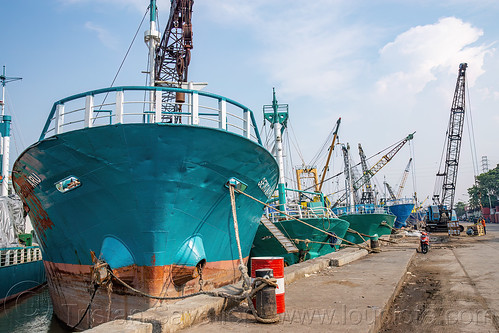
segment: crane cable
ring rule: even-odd
[[[147,14],[149,12],[150,6],[148,6],[133,38],[118,69],[116,74],[113,79],[111,84],[110,87],[113,87],[114,84],[126,60],[128,55],[141,28]],[[100,109],[101,109],[107,98],[109,94],[109,92],[107,92],[99,109],[99,110],[95,110],[98,114]],[[97,119],[94,119],[94,123],[95,121]]]
[[[466,91],[468,99],[467,108],[468,106],[468,112],[466,112],[466,115],[468,119],[467,125],[470,143],[471,152],[471,156],[475,181],[476,181],[477,176],[480,174],[478,166],[478,159],[476,153],[476,144],[474,134],[474,129],[471,110],[471,102],[469,92],[469,88],[467,84],[466,86]]]

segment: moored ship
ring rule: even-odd
[[[359,204],[352,208],[346,207],[338,207],[332,210],[338,215],[338,217],[349,222],[350,223],[350,227],[345,236],[345,240],[358,244],[369,240],[374,236],[380,236],[390,234],[394,224],[396,216],[389,212],[386,207],[377,205],[367,205]]]
[[[273,199],[270,207],[268,207],[256,234],[251,253],[251,257],[273,256],[282,256],[286,265],[292,265],[306,260],[315,258],[338,250],[349,225],[347,221],[339,219],[330,209],[328,199],[324,197],[318,179],[317,168],[307,167],[296,168],[297,182],[297,189],[285,187],[282,136],[287,125],[288,115],[287,104],[278,104],[274,89],[272,105],[264,106],[264,118],[270,122],[274,132],[274,150],[280,169],[280,179],[277,194]],[[303,190],[301,186],[302,182],[301,176],[311,173],[314,175],[313,191]],[[323,179],[328,168],[329,158],[333,149],[341,119],[337,121],[328,159],[324,168]]]
[[[15,195],[0,197],[0,282],[0,304],[17,299],[21,295],[25,294],[29,291],[38,287],[45,283],[45,274],[40,247],[33,240],[32,233],[25,233],[27,221],[24,214],[23,205],[19,197]]]
[[[412,198],[399,198],[401,199],[390,200],[386,202],[387,207],[389,208],[390,212],[396,215],[396,219],[394,227],[398,229],[406,226],[406,222],[415,206],[415,200]]]
[[[0,83],[2,87],[2,95],[0,101],[1,116],[0,121],[0,169],[1,173],[0,182],[0,296],[0,303],[4,303],[15,299],[31,290],[45,283],[45,276],[40,247],[33,240],[33,236],[30,230],[31,224],[27,218],[23,204],[18,196],[12,193],[11,185],[9,179],[9,157],[10,137],[11,117],[5,114],[6,97],[5,90],[6,83],[22,79],[15,77],[7,77],[5,66],[3,66],[3,72],[0,76]]]
[[[243,105],[228,98],[194,89],[197,85],[185,82],[192,34],[189,15],[192,10],[192,1],[172,2],[171,14],[167,29],[181,29],[183,54],[168,54],[172,49],[159,43],[159,33],[155,30],[156,8],[155,0],[150,2],[150,28],[145,37],[150,49],[150,85],[113,87],[85,92],[62,99],[54,103],[39,140],[20,155],[14,164],[13,180],[16,191],[27,206],[42,248],[50,295],[56,316],[72,328],[84,329],[146,309],[163,302],[143,295],[170,297],[211,289],[237,281],[240,277],[238,251],[246,261],[264,208],[263,204],[238,194],[232,201],[228,187],[237,184],[240,190],[264,203],[272,194],[278,181],[278,167],[274,158],[262,145],[252,111]],[[178,75],[172,85],[159,76],[165,55],[175,59],[174,68]],[[236,242],[232,206],[236,208],[240,241]]]

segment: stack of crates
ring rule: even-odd
[[[449,236],[450,235],[459,236],[460,234],[459,222],[457,221],[451,221],[447,223],[448,229]]]

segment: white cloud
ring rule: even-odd
[[[421,92],[429,82],[436,80],[438,73],[457,73],[458,63],[465,62],[473,65],[473,75],[468,82],[472,87],[474,80],[484,72],[482,68],[485,55],[489,52],[488,47],[483,45],[472,46],[483,35],[483,31],[455,17],[441,18],[437,23],[414,27],[396,37],[394,41],[387,44],[380,51],[380,63],[382,68],[389,68],[390,72],[377,81],[377,93],[395,95],[402,94],[412,96]]]
[[[239,26],[244,25],[245,32],[252,31],[250,36],[258,45],[259,53],[257,66],[264,68],[268,81],[278,83],[280,93],[287,96],[304,97],[333,96],[332,92],[344,89],[353,83],[353,79],[362,71],[364,64],[358,56],[362,47],[370,42],[370,38],[362,26],[343,25],[342,19],[346,10],[342,1],[326,1],[295,3],[291,5],[286,1],[229,1],[214,0],[215,4],[210,1],[210,6],[206,8],[215,22],[231,26],[237,21]]]
[[[85,26],[85,28],[91,31],[96,33],[99,40],[107,47],[111,49],[116,49],[118,44],[117,41],[109,31],[99,26],[92,22],[86,22],[84,26]]]

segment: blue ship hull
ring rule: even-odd
[[[388,206],[391,212],[395,215],[396,215],[396,219],[394,227],[398,229],[402,227],[406,226],[406,222],[412,211],[414,207],[414,203],[401,203],[399,204],[395,204]]]
[[[236,178],[248,185],[245,193],[265,202],[277,184],[278,166],[271,154],[259,144],[239,135],[213,128],[175,124],[120,124],[82,129],[57,135],[38,142],[23,152],[14,165],[13,180],[17,192],[30,209],[29,213],[42,247],[54,312],[70,326],[75,324],[89,303],[93,266],[97,257],[106,261],[115,274],[120,276],[135,288],[149,294],[175,296],[199,290],[197,274],[201,268],[206,290],[236,281],[240,275],[237,267],[238,251],[233,224],[229,191],[226,184],[229,179]],[[95,313],[92,318],[84,321],[79,327],[87,327],[148,308],[159,302],[144,298],[115,283],[112,295],[99,289],[91,306]],[[247,258],[264,209],[262,205],[241,194],[236,194],[236,204],[243,257]],[[79,180],[77,186],[63,194],[58,189],[59,183],[68,177]]]

